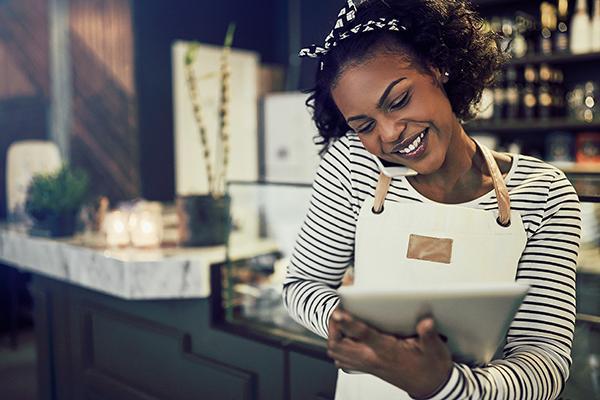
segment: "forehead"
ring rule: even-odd
[[[413,82],[421,80],[425,78],[425,74],[417,63],[413,61],[405,54],[398,54],[378,53],[373,57],[359,63],[347,66],[341,73],[335,85],[331,91],[332,97],[342,112],[349,104],[358,101],[362,102],[372,100],[371,97],[376,97],[375,102],[390,83],[404,77],[406,82]]]

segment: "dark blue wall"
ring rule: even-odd
[[[311,44],[316,44],[321,45],[324,39],[333,27],[335,23],[338,11],[344,5],[344,1],[334,0],[316,1],[318,0],[300,0],[301,4],[301,25],[300,40],[301,46],[307,46]],[[299,87],[305,89],[312,87],[317,66],[317,61],[304,58],[301,62],[301,75]]]
[[[321,43],[335,22],[337,11],[344,2],[340,0],[236,0],[220,1],[180,0],[145,0],[133,2],[136,51],[136,81],[138,94],[142,190],[144,198],[159,200],[171,200],[174,196],[174,159],[171,66],[171,43],[178,39],[199,41],[217,45],[222,44],[228,23],[233,20],[238,25],[233,47],[258,51],[264,63],[275,63],[287,66],[290,61],[295,62],[299,47],[315,43]],[[300,68],[291,68],[293,78],[288,79],[288,90],[306,89],[312,87],[317,61],[304,59],[300,62]]]
[[[245,0],[213,1],[183,0],[144,0],[132,2],[134,9],[134,26],[136,49],[136,83],[138,96],[142,191],[142,195],[147,199],[170,200],[174,195],[174,162],[171,51],[171,44],[176,40],[195,40],[210,44],[221,45],[229,22],[235,22],[237,26],[234,47],[256,51],[260,54],[263,62],[287,64],[287,0],[267,0],[249,1]]]

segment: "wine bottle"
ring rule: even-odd
[[[600,0],[595,0],[594,7],[594,12],[591,24],[591,49],[594,51],[600,51]]]
[[[535,17],[519,10],[516,14],[516,23],[524,27],[522,34],[526,41],[526,55],[530,56],[537,54],[537,48],[539,44],[539,38],[541,34],[539,28],[539,24]]]
[[[564,53],[569,51],[568,19],[568,0],[558,0],[558,5],[557,16],[558,20],[557,29],[554,36],[554,47],[556,52],[560,53]]]
[[[517,119],[519,115],[519,102],[520,98],[519,93],[519,88],[517,80],[517,71],[515,67],[511,66],[507,68],[506,77],[507,84],[505,93],[506,97],[506,118],[511,119]]]
[[[566,115],[566,105],[564,83],[564,76],[563,71],[557,68],[553,68],[551,72],[551,83],[553,102],[553,109],[552,114],[557,117],[561,117]]]
[[[522,104],[522,110],[521,115],[526,119],[532,119],[536,117],[536,108],[538,101],[536,94],[537,72],[534,66],[530,64],[525,66],[524,73],[525,84],[522,93],[523,97]]]
[[[600,116],[597,109],[596,105],[600,99],[598,99],[598,87],[596,83],[592,81],[587,81],[584,85],[584,107],[582,108],[583,116],[583,120],[587,122],[591,122],[594,120],[598,120]]]
[[[552,117],[553,111],[553,102],[554,100],[551,85],[552,71],[548,64],[542,63],[539,70],[539,79],[540,83],[538,91],[538,97],[537,101],[538,107],[538,114],[539,118],[544,119]]]
[[[591,51],[591,24],[587,9],[587,0],[577,0],[576,9],[571,21],[571,25],[570,48],[572,53],[577,54],[585,53]]]
[[[508,51],[512,52],[511,45],[512,45],[513,33],[514,29],[513,22],[510,18],[503,18],[501,26],[502,37],[501,42],[501,49],[504,51]]]
[[[556,10],[555,6],[545,1],[540,4],[541,25],[540,46],[539,44],[540,53],[544,55],[548,55],[552,54],[553,50],[554,33],[556,30]]]
[[[502,120],[505,116],[505,104],[506,104],[504,72],[502,70],[498,73],[494,87],[494,107],[493,118],[496,120]]]
[[[526,55],[528,50],[528,46],[527,41],[524,35],[526,30],[525,26],[519,24],[518,19],[515,24],[514,35],[511,48],[513,56],[516,58],[521,58]]]

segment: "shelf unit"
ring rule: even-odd
[[[487,133],[496,135],[504,143],[516,140],[522,143],[527,154],[527,148],[537,152],[543,151],[546,134],[557,131],[568,132],[575,134],[581,132],[600,132],[600,120],[585,122],[563,117],[564,118],[496,120],[474,120],[465,124],[465,129],[470,133]],[[581,54],[564,53],[548,55],[536,54],[510,60],[507,65],[516,67],[520,69],[529,63],[538,66],[543,63],[559,67],[564,71],[565,76],[566,90],[570,90],[574,84],[590,80],[600,83],[600,51]],[[588,201],[600,202],[600,165],[588,164],[583,165],[576,164],[572,166],[560,168],[566,173],[578,192],[581,200]],[[525,2],[516,0],[471,0],[481,14],[485,19],[494,16],[507,16],[515,14],[518,10],[523,11],[535,16],[539,11],[540,1]],[[574,9],[574,0],[570,0],[569,10]]]

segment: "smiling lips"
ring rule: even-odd
[[[428,128],[425,128],[424,130],[417,134],[411,137],[398,144],[392,149],[392,153],[396,153],[402,155],[408,155],[418,149],[423,142],[423,140],[428,132]]]

